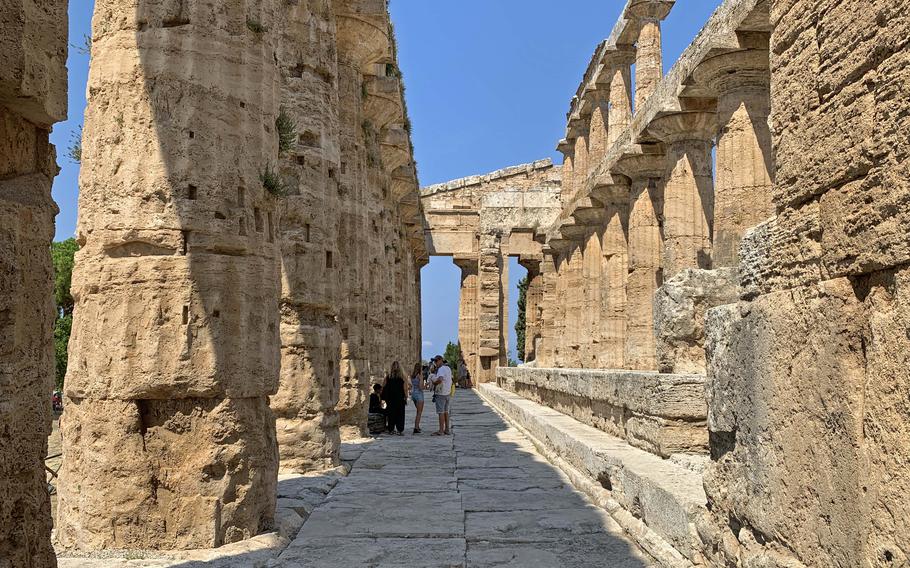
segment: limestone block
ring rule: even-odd
[[[907,469],[897,464],[906,453],[907,421],[897,417],[910,391],[907,361],[910,275],[905,271],[883,272],[855,282],[842,278],[764,295],[748,303],[717,308],[710,315],[708,400],[714,462],[706,476],[706,489],[721,539],[728,518],[738,519],[732,537],[738,537],[743,558],[783,552],[809,565],[861,565],[888,556],[900,566],[907,545],[906,502],[901,496],[910,485]],[[772,535],[788,535],[785,547]],[[811,487],[812,498],[806,498],[807,487]]]
[[[66,414],[61,420],[61,431],[67,454],[60,474],[57,540],[63,548],[167,549],[215,547],[253,537],[269,527],[274,513],[278,458],[274,433],[274,419],[265,397],[237,399],[134,400],[130,401],[68,399]]]
[[[73,279],[79,314],[74,323],[66,391],[71,398],[152,399],[225,396],[235,398],[264,396],[277,391],[278,345],[277,275],[275,261],[254,256],[238,257],[227,255],[156,256],[140,258],[96,257],[97,249],[88,247],[79,251]]]
[[[627,441],[632,445],[663,457],[668,457],[677,453],[705,453],[707,446],[707,433],[705,426],[704,377],[700,375],[675,375],[633,371],[536,368],[523,366],[516,368],[501,368],[496,371],[499,386]]]
[[[0,6],[4,31],[0,40],[0,53],[4,54],[0,77],[0,106],[15,109],[15,113],[36,125],[46,128],[66,118],[67,100],[67,76],[65,72],[68,33],[67,16],[67,2],[38,3],[22,0],[3,0]]]
[[[706,368],[704,350],[705,330],[704,323],[707,310],[716,306],[737,301],[739,293],[737,269],[700,270],[690,269],[681,272],[665,282],[656,292],[654,304],[654,325],[658,370],[664,373],[704,373]]]
[[[50,503],[45,482],[44,462],[51,425],[49,397],[53,389],[54,365],[53,343],[53,275],[49,251],[53,233],[53,219],[57,209],[50,197],[52,176],[40,171],[0,180],[0,433],[0,565],[25,566],[41,568],[54,566],[54,554],[50,544],[51,527]],[[48,149],[45,132],[41,150],[32,146],[32,156],[47,155]],[[32,163],[19,171],[35,171],[36,164]],[[3,144],[10,141],[1,133]]]

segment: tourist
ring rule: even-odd
[[[437,355],[434,360],[436,370],[431,376],[435,391],[433,399],[434,400],[439,421],[439,430],[433,433],[434,436],[450,435],[449,412],[451,393],[453,389],[453,384],[452,371],[445,363],[441,355]]]
[[[370,394],[370,398],[368,420],[368,430],[371,435],[378,435],[386,430],[386,416],[383,407],[383,403],[381,399],[382,386],[378,383],[373,385],[373,393]]]
[[[457,366],[457,375],[458,379],[457,386],[460,388],[468,388],[468,382],[467,377],[468,373],[467,369],[466,364],[463,357],[459,353],[459,360]]]
[[[421,434],[420,422],[424,406],[423,379],[422,367],[420,363],[416,363],[410,379],[410,397],[416,408],[416,413],[413,432],[415,434]]]
[[[386,404],[387,429],[390,434],[396,433],[400,436],[403,435],[405,420],[405,412],[407,401],[407,386],[402,372],[399,363],[396,361],[392,363],[390,374],[386,377],[382,392],[382,397]]]

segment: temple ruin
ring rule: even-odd
[[[898,567],[910,564],[910,371],[910,170],[909,10],[902,1],[725,0],[665,75],[661,23],[678,7],[673,0],[630,0],[593,56],[569,105],[561,166],[545,159],[420,189],[388,0],[313,0],[210,3],[96,0],[81,164],[74,318],[61,428],[64,452],[54,521],[42,466],[51,427],[53,277],[49,253],[56,207],[49,192],[57,169],[49,130],[66,116],[67,2],[0,1],[0,425],[0,567],[56,567],[56,552],[217,549],[278,530],[288,547],[287,524],[299,529],[309,513],[276,502],[279,477],[351,469],[342,463],[341,441],[366,435],[368,393],[395,359],[407,368],[421,357],[420,271],[432,255],[449,257],[462,270],[458,338],[478,392],[659,566]],[[525,365],[507,367],[508,257],[528,268]]]

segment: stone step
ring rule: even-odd
[[[624,440],[636,447],[666,458],[679,454],[706,456],[708,447],[707,410],[705,391],[705,376],[696,374],[669,374],[645,371],[590,369],[521,367],[497,368],[497,385],[525,398],[567,414],[588,425]]]
[[[640,545],[666,565],[682,566],[701,563],[700,546],[695,527],[695,519],[705,512],[706,499],[700,474],[633,446],[626,442],[559,412],[526,399],[492,384],[481,384],[477,391],[486,401],[517,426],[526,431],[558,466],[563,467],[579,488],[589,493],[606,493],[595,499],[610,512]]]

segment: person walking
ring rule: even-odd
[[[407,401],[407,388],[403,374],[399,362],[393,362],[389,375],[385,379],[382,391],[382,396],[386,403],[387,427],[388,432],[392,435],[396,431],[399,436],[403,435],[405,420],[405,412]]]
[[[446,365],[442,356],[438,354],[434,360],[436,367],[436,371],[431,377],[435,389],[434,400],[439,421],[439,430],[433,433],[434,436],[450,435],[449,413],[451,393],[453,389],[453,379],[451,369]]]
[[[418,362],[414,367],[410,380],[410,398],[416,406],[416,413],[413,434],[421,434],[420,423],[424,406],[423,379],[422,365]]]

